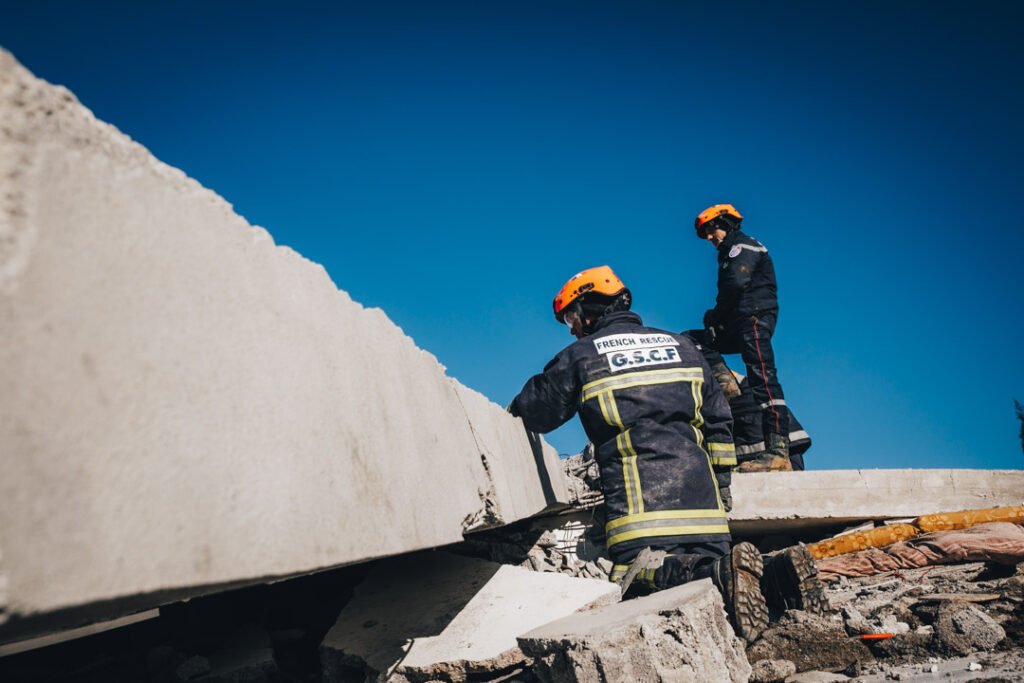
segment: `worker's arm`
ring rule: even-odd
[[[705,443],[716,479],[727,511],[731,508],[731,471],[737,464],[732,432],[732,415],[727,401],[718,383],[714,379],[710,369],[705,362],[704,367],[705,380],[702,387],[702,415],[704,419],[704,429]]]
[[[508,411],[513,415],[522,418],[526,427],[533,432],[548,433],[571,419],[578,409],[580,389],[568,351],[563,351],[546,365],[543,372],[530,378],[509,406]]]

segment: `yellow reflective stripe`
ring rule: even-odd
[[[722,466],[733,466],[737,464],[736,452],[732,444],[727,444],[711,442],[707,444],[710,454],[711,460],[713,465]]]
[[[630,456],[630,462],[635,490],[636,510],[636,514],[643,514],[645,509],[642,493],[640,477],[637,463],[638,457],[632,445],[629,430],[623,432],[625,446]]]
[[[616,445],[619,452],[622,465],[624,484],[627,500],[627,508],[630,515],[634,514],[636,510],[633,495],[633,488],[630,482],[631,473],[628,460],[630,459],[623,446],[623,434],[621,433],[616,436]]]
[[[616,445],[621,457],[624,481],[627,499],[627,507],[629,515],[643,513],[644,505],[640,488],[639,474],[636,462],[637,456],[630,441],[628,431],[625,431],[616,436]]]
[[[637,455],[631,443],[628,431],[624,426],[612,391],[599,394],[599,403],[607,423],[616,426],[620,429],[620,434],[616,438],[616,445],[622,460],[624,484],[627,496],[627,510],[631,514],[644,512],[644,505],[637,462]]]
[[[703,447],[704,435],[700,428],[703,426],[704,422],[700,411],[702,404],[702,395],[699,389],[703,381],[695,381],[691,383],[691,391],[694,403],[694,417],[690,423],[694,430],[698,446]]]
[[[608,522],[605,527],[608,532],[628,524],[662,520],[687,519],[697,519],[724,518],[724,511],[717,509],[689,509],[685,510],[663,510],[647,512],[620,517]]]
[[[610,521],[605,528],[608,547],[621,542],[637,538],[691,535],[716,535],[729,533],[728,524],[724,510],[719,503],[719,509],[678,510],[663,510],[640,514],[629,515]]]
[[[726,534],[730,533],[727,522],[719,525],[678,526],[670,527],[656,527],[634,530],[607,537],[607,547],[623,542],[639,538],[671,536]]]
[[[607,424],[614,426],[616,424],[610,415],[607,403],[607,395],[599,395],[599,404],[602,414]]]
[[[713,467],[712,459],[709,457],[708,461],[709,473],[714,483],[714,488],[719,510],[723,516],[727,515],[723,504],[717,479]],[[722,465],[727,464],[723,462]]]
[[[703,379],[703,372],[700,367],[694,368],[678,368],[632,372],[624,375],[608,377],[591,382],[583,386],[581,396],[581,401],[585,402],[601,392],[636,386],[686,381],[695,381]]]

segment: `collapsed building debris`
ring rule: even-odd
[[[533,671],[543,683],[599,683],[617,681],[641,681],[655,683],[663,681],[728,682],[747,681],[751,669],[744,655],[742,643],[726,620],[721,595],[709,580],[701,580],[590,612],[573,615],[521,635],[518,639],[523,650],[534,658]]]
[[[334,671],[361,668],[369,678],[381,677],[400,682],[448,681],[459,683],[472,676],[497,678],[527,668],[526,657],[517,645],[515,636],[569,614],[618,602],[619,588],[606,581],[573,578],[553,572],[546,573],[435,551],[379,562],[370,576],[356,588],[353,600],[343,609],[321,648],[328,678],[336,678]]]

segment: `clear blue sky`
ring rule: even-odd
[[[0,44],[42,79],[66,86],[96,114],[227,199],[242,216],[327,269],[336,284],[366,306],[379,306],[456,378],[503,405],[572,337],[550,315],[551,298],[569,276],[586,267],[610,264],[634,292],[635,309],[647,323],[677,331],[697,326],[715,297],[715,253],[692,233],[693,215],[712,203],[731,202],[745,215],[745,231],[768,245],[778,270],[781,311],[775,344],[782,384],[791,405],[814,439],[808,467],[1021,467],[1024,463],[1012,399],[1024,400],[1021,182],[1024,3],[802,2],[791,3],[577,2],[67,2],[6,0],[0,8]],[[547,437],[563,453],[578,452],[585,440],[575,421]]]

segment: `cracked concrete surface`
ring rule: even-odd
[[[337,288],[322,267],[275,243],[267,230],[248,224],[226,201],[97,118],[66,90],[37,79],[0,49],[0,377],[0,451],[8,455],[0,485],[0,541],[8,587],[8,623],[0,627],[0,642],[41,629],[81,623],[221,589],[457,542],[464,530],[520,520],[568,499],[555,452],[487,398],[447,377],[442,366],[377,309],[365,309]]]

